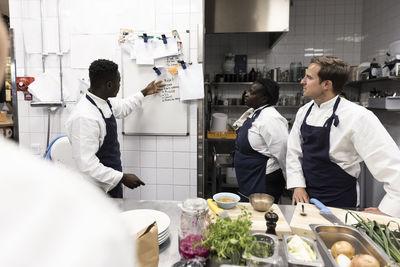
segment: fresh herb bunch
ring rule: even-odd
[[[217,217],[216,221],[211,224],[209,230],[205,232],[206,240],[201,243],[205,247],[210,247],[211,253],[216,254],[219,260],[229,259],[231,263],[240,265],[245,264],[245,260],[241,257],[243,253],[249,254],[251,247],[256,238],[250,233],[250,228],[252,224],[251,219],[251,214],[245,207],[241,207],[242,212],[235,221],[229,218]]]
[[[374,220],[370,220],[366,221],[357,214],[349,211],[345,217],[345,223],[347,223],[347,219],[348,213],[357,220],[357,224],[353,224],[353,226],[366,232],[367,235],[378,245],[384,250],[389,257],[398,264],[395,266],[400,266],[400,243],[398,237],[400,231],[400,227],[395,221],[391,221],[386,224],[380,224]],[[389,227],[391,223],[397,224],[398,229],[395,231],[390,230]]]

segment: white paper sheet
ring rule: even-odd
[[[28,91],[41,102],[45,101],[46,102],[60,101],[61,99],[61,94],[60,83],[58,79],[52,75],[48,73],[43,73],[35,77],[35,81],[29,85]]]
[[[181,101],[186,100],[200,99],[204,98],[204,83],[203,68],[202,64],[195,64],[191,65],[186,65],[188,68],[184,69],[180,66],[179,68],[178,66],[179,85],[180,97]]]
[[[167,40],[167,44],[163,44],[163,40],[155,39],[153,39],[153,47],[154,51],[153,52],[153,56],[155,59],[158,58],[176,55],[178,54],[178,50],[177,39],[173,37],[168,37]]]
[[[71,38],[71,68],[83,68],[87,69],[94,60],[99,59],[103,59],[114,60],[116,50],[117,42],[114,35],[73,35]]]
[[[152,65],[154,64],[153,51],[153,39],[149,39],[147,43],[144,42],[143,38],[139,38],[135,40],[134,49],[134,53],[136,56],[136,64],[141,65]],[[132,52],[130,55],[131,55],[132,58]]]

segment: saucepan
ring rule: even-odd
[[[248,199],[250,202],[253,208],[257,211],[263,212],[269,210],[273,204],[274,202],[274,197],[268,194],[262,193],[254,193],[252,194],[248,197],[245,195],[239,192],[238,192],[240,195]]]

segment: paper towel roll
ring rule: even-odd
[[[214,113],[212,114],[211,123],[211,131],[214,132],[226,132],[227,120],[227,114],[221,113]]]

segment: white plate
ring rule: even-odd
[[[158,230],[158,236],[164,234],[164,231],[168,230],[170,223],[170,219],[168,215],[163,212],[157,210],[145,209],[135,209],[137,210],[132,210],[120,213],[123,219],[127,224],[131,234],[135,234],[139,231],[143,229],[155,221],[157,222]]]
[[[158,240],[162,239],[163,238],[167,235],[169,235],[169,231],[168,230],[164,232],[164,234],[158,236]]]
[[[169,236],[169,231],[167,235],[166,234],[164,238],[158,240],[158,244],[160,245],[164,243],[168,238]]]

